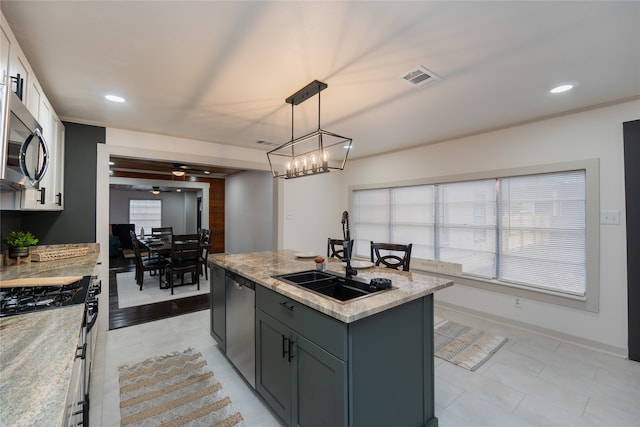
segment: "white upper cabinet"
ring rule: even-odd
[[[64,184],[64,127],[52,107],[30,66],[26,57],[17,42],[3,15],[0,14],[0,29],[4,37],[0,38],[0,72],[8,73],[6,80],[6,89],[18,93],[26,107],[36,119],[42,128],[42,134],[48,149],[48,166],[43,178],[40,182],[39,189],[26,189],[15,194],[14,209],[33,210],[62,210],[64,198],[63,192]],[[3,209],[10,209],[6,206],[8,198],[2,195]],[[4,62],[8,56],[8,65]]]

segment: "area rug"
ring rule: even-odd
[[[230,400],[224,393],[220,384],[215,378],[213,372],[207,368],[206,363],[201,354],[190,348],[181,353],[177,352],[148,359],[133,365],[119,367],[121,426],[145,426],[182,427],[211,426],[218,427],[245,426],[241,414],[235,409]]]
[[[210,290],[210,283],[204,276],[200,276],[200,290],[197,290],[197,285],[174,286],[174,295],[171,295],[170,289],[160,289],[157,275],[152,276],[147,272],[145,272],[142,291],[135,281],[135,272],[116,273],[116,278],[118,294],[118,308],[124,308],[149,304],[203,294],[208,294]]]
[[[496,351],[506,343],[508,339],[505,337],[489,334],[480,330],[458,324],[454,322],[435,317],[434,322],[434,340],[435,356],[439,358],[469,370],[474,371],[484,364]]]

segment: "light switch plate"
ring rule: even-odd
[[[620,211],[612,210],[610,211],[601,211],[600,216],[600,223],[603,224],[619,225],[620,223]]]

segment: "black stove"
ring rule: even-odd
[[[13,315],[31,313],[37,311],[53,309],[69,305],[82,304],[86,301],[91,277],[87,276],[83,279],[68,285],[46,286],[22,287],[0,288],[0,317],[4,317]]]

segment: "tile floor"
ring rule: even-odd
[[[473,373],[436,358],[436,412],[440,427],[505,426],[592,426],[625,427],[640,426],[640,364],[525,331],[453,311],[437,308],[436,314],[441,317],[508,337],[509,341],[486,363]],[[117,367],[127,363],[133,363],[149,357],[193,347],[200,351],[237,409],[241,412],[248,427],[284,426],[239,375],[217,348],[209,333],[209,309],[186,315],[107,332],[103,348],[97,347],[92,390],[92,406],[90,424],[94,426],[112,427],[120,425],[118,380]]]

